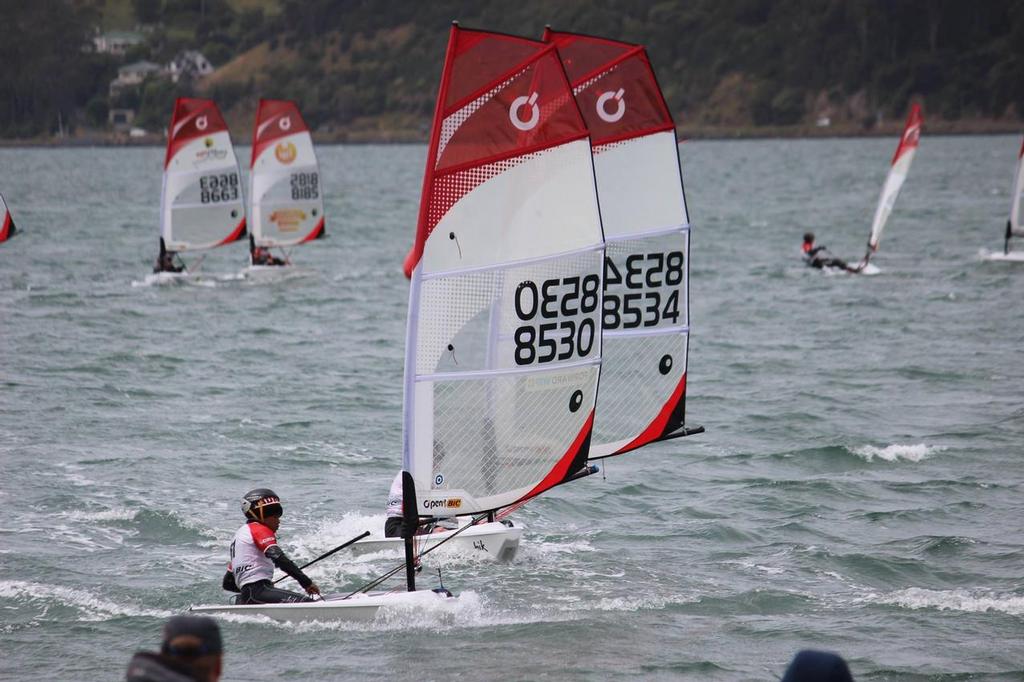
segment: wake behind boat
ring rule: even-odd
[[[1024,237],[1024,229],[1020,225],[1021,205],[1024,200],[1024,138],[1022,142],[1018,157],[1013,182],[1009,215],[1006,223],[1004,235],[1004,247],[1002,252],[982,253],[983,258],[992,261],[1017,262],[1024,262],[1024,251],[1014,251],[1010,249],[1013,237]]]
[[[319,168],[309,130],[294,102],[283,100],[261,100],[258,107],[253,133],[250,180],[251,219],[250,254],[250,267],[243,273],[247,276],[264,278],[275,274],[275,269],[291,265],[287,251],[279,258],[270,253],[272,248],[285,249],[325,237],[324,209]]]
[[[181,260],[180,253],[212,249],[246,237],[246,221],[238,165],[226,123],[212,99],[180,98],[176,102],[168,132],[161,198],[160,248],[154,274],[147,278],[147,283],[166,283],[184,281],[196,277],[200,262],[194,262],[191,269]]]

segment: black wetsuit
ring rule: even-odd
[[[818,246],[810,249],[804,253],[805,260],[809,266],[819,269],[827,267],[836,267],[850,271],[850,266],[844,261],[835,257],[829,252],[825,246]]]

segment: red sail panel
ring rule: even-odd
[[[923,120],[919,104],[914,103],[909,114],[901,138],[891,163],[894,164],[906,153],[917,148],[919,143],[921,128]]]
[[[295,102],[288,100],[268,100],[260,99],[256,116],[255,126],[253,132],[252,150],[250,168],[265,148],[279,139],[285,136],[309,130]]]
[[[415,243],[402,269],[410,274],[422,256],[423,246],[432,229],[455,203],[488,177],[484,174],[473,174],[473,169],[506,161],[514,165],[517,158],[587,136],[588,131],[574,100],[569,83],[554,47],[538,41],[490,32],[463,29],[455,25],[452,29],[438,96],[428,155]]]
[[[552,31],[545,31],[545,41],[555,45],[571,81],[580,110],[590,131],[592,142],[595,146],[674,129],[674,123],[657,81],[645,50],[642,46],[589,36]]]
[[[0,225],[0,242],[7,241],[15,232],[14,224],[8,211],[4,211],[3,217],[0,221],[3,225]]]
[[[219,132],[228,130],[227,125],[213,100],[193,98],[177,98],[172,118],[168,131],[168,140],[165,161],[165,169],[178,150],[192,140]]]

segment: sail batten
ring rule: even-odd
[[[260,99],[253,134],[250,181],[250,194],[252,209],[250,216],[253,245],[257,247],[290,247],[323,237],[325,233],[324,209],[319,167],[310,132],[295,103],[288,100],[268,100]]]
[[[528,39],[452,27],[428,151],[416,240],[406,262],[412,275],[407,339],[403,468],[414,476],[422,515],[473,514],[505,507],[565,481],[581,468],[587,457],[601,361],[600,307],[602,283],[603,239],[588,133],[556,53],[549,45]]]
[[[682,182],[674,124],[643,46],[548,29],[544,39],[555,46],[573,84],[574,95],[591,134],[593,158],[606,242],[601,386],[596,410],[590,458],[595,459],[621,454],[668,436],[683,426],[689,332],[689,242],[691,229]]]
[[[1024,202],[1024,139],[1022,139],[1021,148],[1018,155],[1017,165],[1015,171],[1011,196],[1011,203],[1009,217],[1009,231],[1012,236],[1024,236],[1024,231],[1021,226],[1020,221],[1021,204]]]
[[[246,236],[246,221],[239,169],[226,123],[212,99],[178,98],[169,128],[161,197],[161,235],[168,251],[189,251],[214,248]]]

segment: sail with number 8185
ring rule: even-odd
[[[500,508],[535,495],[572,477],[584,467],[588,454],[601,360],[600,306],[602,293],[603,239],[588,133],[553,45],[517,37],[456,27],[452,28],[433,122],[416,236],[408,261],[412,275],[407,340],[404,416],[404,469],[414,477],[421,516],[469,514]]]

